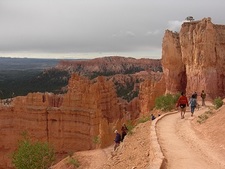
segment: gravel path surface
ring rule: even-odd
[[[191,121],[195,119],[198,115],[208,110],[204,107],[194,113],[196,114],[192,118],[190,112],[185,113],[185,119],[181,119],[179,113],[168,115],[161,119],[157,124],[156,129],[159,140],[159,144],[160,144],[164,155],[166,159],[167,169],[191,169],[189,168],[196,169],[225,169],[225,161],[221,154],[213,149],[210,143],[205,140],[201,139],[200,135],[196,133],[193,129],[191,125]]]

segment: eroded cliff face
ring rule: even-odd
[[[95,80],[92,81],[84,77],[74,74],[71,77],[69,81],[67,94],[61,95],[57,95],[50,93],[30,93],[26,96],[21,96],[13,98],[10,104],[0,104],[0,162],[0,168],[10,168],[12,167],[10,155],[18,146],[18,140],[22,139],[22,133],[27,132],[32,140],[46,141],[53,145],[57,153],[62,154],[82,150],[88,150],[100,147],[102,148],[112,144],[114,139],[114,129],[120,130],[122,122],[135,119],[141,116],[148,116],[150,111],[154,106],[154,99],[165,92],[165,84],[161,72],[153,73],[149,74],[143,74],[146,79],[145,83],[140,83],[140,95],[130,102],[117,97],[116,90],[113,81],[100,76]]]
[[[183,23],[179,34],[170,31],[166,31],[163,39],[162,58],[163,72],[164,70],[167,89],[167,92],[173,93],[179,91],[185,91],[186,89],[188,96],[196,90],[199,95],[202,90],[205,90],[209,98],[213,99],[218,96],[223,97],[225,96],[225,72],[224,74],[225,66],[225,26],[221,25],[216,25],[211,22],[211,18],[205,18],[200,21],[186,22]]]
[[[149,79],[145,80],[145,82],[141,83],[139,96],[138,99],[140,103],[140,116],[148,116],[150,112],[154,107],[155,103],[155,99],[160,96],[165,94],[166,90],[166,85],[165,80],[163,76],[159,76],[157,77],[161,79],[157,79],[159,80]]]
[[[179,34],[178,33],[167,30],[166,31],[163,39],[162,50],[162,59],[163,71],[166,84],[166,93],[171,93],[173,94],[178,92],[176,91],[184,91],[186,88],[186,72],[185,65],[182,60],[182,55],[181,51]]]
[[[58,153],[66,153],[73,151],[93,149],[97,147],[105,147],[113,143],[115,129],[120,129],[121,125],[127,119],[125,108],[119,101],[117,97],[114,85],[111,81],[106,81],[104,77],[99,77],[95,83],[83,77],[74,74],[69,81],[68,92],[64,95],[56,95],[49,93],[31,93],[26,96],[13,98],[13,101],[8,105],[0,105],[0,154],[0,161],[2,161],[0,168],[7,168],[11,167],[9,155],[17,147],[18,139],[22,139],[20,134],[27,131],[32,140],[47,141],[52,144]]]

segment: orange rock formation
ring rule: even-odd
[[[93,149],[97,147],[105,147],[113,143],[114,135],[114,129],[120,129],[122,123],[126,120],[133,117],[132,112],[139,112],[132,110],[137,108],[136,103],[128,103],[124,104],[118,98],[112,81],[106,81],[104,77],[98,77],[97,81],[93,83],[89,80],[83,77],[73,74],[69,82],[68,91],[65,95],[56,95],[49,93],[31,93],[26,96],[13,98],[13,100],[10,105],[0,105],[0,132],[1,136],[0,145],[0,161],[2,161],[0,168],[10,168],[11,164],[10,163],[9,153],[16,149],[18,141],[21,137],[22,132],[27,131],[29,135],[33,140],[46,141],[50,142],[54,147],[58,153],[71,152],[81,150],[86,150]],[[97,143],[93,140],[97,138],[100,142]]]
[[[207,94],[208,98],[223,97],[225,96],[225,58],[225,25],[216,25],[211,22],[211,18],[205,18],[200,21],[184,22],[179,33],[173,32],[167,30],[165,34],[163,39],[162,52],[162,61],[163,69],[165,76],[166,88],[167,92],[173,93],[179,91],[186,90],[188,95],[196,91],[200,95],[201,90],[205,90]]]

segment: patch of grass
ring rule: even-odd
[[[221,98],[219,97],[215,99],[214,99],[213,103],[215,107],[215,109],[216,109],[220,108],[223,104],[223,102]]]
[[[29,138],[28,136],[24,135],[24,137],[19,143],[19,145],[17,149],[13,154],[12,159],[12,163],[16,169],[46,169],[50,167],[52,163],[55,159],[55,155],[53,147],[46,142],[42,142],[36,141],[38,142],[32,142]]]
[[[69,157],[68,160],[68,164],[71,164],[72,165],[76,168],[78,168],[80,165],[78,160],[72,157]]]
[[[170,110],[174,109],[176,103],[180,95],[178,94],[174,95],[170,94],[165,94],[167,95],[160,96],[156,98],[155,103],[155,108],[163,111],[172,111]]]
[[[100,144],[101,142],[100,138],[98,137],[100,136],[94,136],[93,139],[93,143],[96,144]]]
[[[210,115],[214,113],[210,110],[208,111],[207,111],[204,113]]]
[[[198,118],[197,122],[201,124],[205,122],[209,117],[212,113],[213,114],[214,113],[210,110],[208,111],[207,111],[204,113],[198,116]]]
[[[196,121],[201,124],[205,122],[208,118],[209,117],[205,114],[203,114],[197,117],[200,118]]]

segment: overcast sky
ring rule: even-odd
[[[180,26],[187,16],[193,16],[196,21],[205,17],[211,17],[213,23],[225,25],[225,0],[0,0],[0,57],[37,57],[60,58],[93,58],[113,55],[120,56],[140,58],[161,58],[161,49],[163,36],[166,29],[174,30],[179,32]]]

